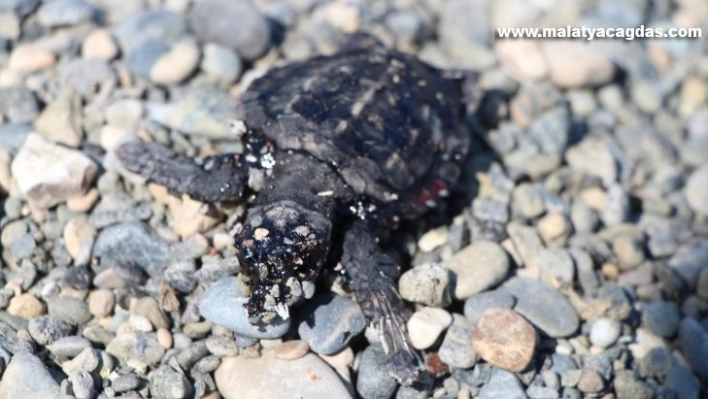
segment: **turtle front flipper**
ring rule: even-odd
[[[248,175],[247,168],[241,161],[241,156],[237,154],[227,154],[195,159],[179,154],[160,144],[132,141],[122,145],[115,150],[116,155],[126,169],[144,177],[149,181],[167,187],[172,193],[186,194],[195,200],[203,202],[238,201],[242,200],[245,196]]]
[[[421,371],[419,355],[408,345],[405,326],[408,313],[396,288],[396,279],[399,274],[398,266],[390,257],[381,252],[376,241],[376,230],[362,221],[356,221],[346,233],[344,238],[341,262],[350,278],[350,285],[365,316],[378,333],[384,350],[388,356],[388,367],[391,374],[403,385],[411,385],[417,381]]]

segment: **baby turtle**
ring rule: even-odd
[[[469,149],[469,135],[464,126],[461,81],[446,77],[437,69],[407,54],[389,50],[368,35],[355,35],[335,54],[274,68],[249,86],[243,97],[233,129],[244,145],[244,152],[193,159],[175,153],[159,144],[130,142],[115,151],[125,168],[173,191],[203,202],[236,201],[249,202],[242,230],[234,237],[240,261],[251,281],[252,292],[246,308],[254,323],[278,314],[287,319],[289,307],[304,300],[303,283],[315,280],[322,267],[341,263],[348,276],[350,286],[369,322],[376,328],[389,359],[389,369],[400,382],[408,385],[416,380],[419,370],[419,357],[407,344],[405,330],[406,310],[397,290],[398,265],[378,247],[377,234],[399,218],[419,215],[434,205],[437,198],[445,196],[460,174],[460,164]]]

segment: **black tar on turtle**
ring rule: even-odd
[[[233,130],[244,144],[244,153],[191,159],[157,144],[130,142],[115,151],[125,167],[155,183],[203,202],[250,201],[242,229],[235,238],[240,260],[252,282],[252,293],[246,307],[253,321],[278,315],[288,317],[288,308],[304,299],[302,283],[315,280],[321,268],[341,263],[349,277],[350,285],[366,317],[379,333],[389,360],[389,369],[399,381],[407,385],[417,380],[420,357],[407,345],[405,328],[406,310],[397,290],[398,265],[379,248],[377,234],[397,218],[419,215],[445,195],[460,173],[459,165],[469,150],[469,137],[463,122],[462,92],[459,80],[445,78],[439,70],[406,54],[386,49],[369,35],[355,35],[338,53],[276,68],[253,82],[243,96]]]

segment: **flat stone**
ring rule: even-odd
[[[434,263],[414,267],[402,274],[399,280],[399,292],[402,298],[408,301],[430,306],[439,307],[444,307],[449,305],[452,301],[453,282],[454,278],[450,270],[439,264]]]
[[[8,67],[12,70],[19,72],[25,73],[46,70],[51,68],[55,65],[56,59],[55,55],[50,51],[43,48],[35,44],[30,43],[19,45],[13,49],[8,62]]]
[[[67,89],[59,92],[56,99],[45,107],[34,123],[36,131],[43,136],[53,142],[63,144],[77,149],[82,142],[83,136],[81,125],[83,112],[82,110],[81,97],[72,91]]]
[[[90,33],[84,38],[81,49],[83,58],[90,59],[94,58],[108,61],[114,58],[118,55],[119,51],[118,47],[109,31],[104,29],[96,29]]]
[[[344,398],[351,398],[352,396],[341,381],[338,376],[327,364],[314,354],[309,354],[294,360],[285,360],[277,358],[274,351],[264,351],[260,358],[251,358],[243,356],[224,358],[214,374],[214,378],[218,390],[225,399],[253,398],[298,397],[317,399]]]
[[[407,323],[408,336],[413,347],[420,350],[426,349],[430,347],[436,342],[440,335],[453,321],[452,316],[446,310],[437,308],[425,307],[420,310],[416,311],[410,318]]]
[[[486,290],[501,282],[506,276],[510,267],[508,256],[505,250],[496,243],[488,241],[481,241],[472,244],[443,262],[443,265],[455,273],[455,297],[459,299],[465,299],[475,294]]]
[[[305,341],[301,340],[290,341],[284,342],[275,348],[275,354],[277,358],[285,360],[295,360],[300,358],[304,356],[309,352],[310,348],[309,344]]]
[[[646,304],[642,312],[642,324],[654,334],[662,337],[669,338],[674,336],[679,326],[681,319],[681,314],[677,305],[672,302],[662,301],[656,301]]]
[[[54,379],[47,368],[41,360],[32,354],[24,353],[15,353],[4,372],[2,380],[0,380],[0,399],[32,398],[35,399],[54,399],[58,397],[60,393],[59,385]]]
[[[492,308],[501,308],[512,309],[516,302],[515,298],[509,293],[501,291],[488,291],[490,292],[479,293],[467,299],[464,305],[464,314],[467,320],[475,324],[479,321],[483,313]]]
[[[521,383],[514,373],[501,369],[493,368],[488,382],[482,385],[479,394],[479,399],[515,398],[526,398],[526,394],[522,384]]]
[[[82,0],[56,0],[51,2],[42,4],[37,13],[37,18],[40,25],[49,28],[64,26],[76,25],[82,23],[91,21],[95,17],[97,9],[90,4]]]
[[[127,332],[117,336],[106,346],[106,352],[125,362],[131,361],[137,361],[149,364],[157,364],[163,357],[165,353],[165,349],[158,341],[155,333],[133,332]]]
[[[204,319],[245,336],[260,339],[272,339],[280,337],[286,333],[290,327],[291,319],[283,320],[280,316],[276,316],[271,324],[260,322],[254,325],[250,323],[247,311],[243,306],[249,299],[242,293],[247,292],[242,282],[237,277],[226,277],[219,280],[207,289],[202,295],[199,305],[199,310]]]
[[[501,308],[491,308],[484,313],[475,326],[472,337],[472,345],[475,352],[489,363],[497,367],[516,372],[521,372],[528,366],[533,357],[538,338],[533,326],[513,310]]]
[[[308,343],[313,352],[326,355],[330,355],[340,351],[348,344],[351,339],[361,333],[366,327],[366,320],[359,306],[355,301],[337,295],[317,295],[307,302],[299,313],[301,320],[298,327],[298,333],[302,339]]]
[[[87,191],[97,172],[97,167],[91,160],[80,152],[53,144],[36,134],[31,134],[27,138],[20,151],[13,161],[11,169],[21,191],[34,206],[43,209],[47,209],[72,197],[79,196]]]
[[[387,356],[380,345],[376,344],[372,344],[367,347],[361,355],[358,370],[356,386],[356,392],[364,399],[379,399],[390,398],[393,394],[398,385],[396,381],[390,374],[387,367],[388,360]]]
[[[579,325],[578,315],[565,297],[541,281],[531,279],[515,277],[503,284],[500,289],[514,296],[517,301],[514,309],[547,335],[554,338],[565,337],[576,331]]]
[[[477,360],[477,356],[470,344],[472,339],[473,323],[461,315],[457,314],[453,314],[453,322],[448,328],[438,352],[441,361],[451,367],[462,369],[467,369],[473,366]]]

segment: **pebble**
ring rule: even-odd
[[[47,209],[70,198],[84,194],[93,180],[97,172],[97,167],[91,160],[80,152],[53,144],[36,134],[30,134],[19,152],[13,161],[11,168],[13,175],[17,182],[20,190],[34,206],[43,209]]]
[[[132,16],[123,20],[119,25],[114,28],[112,32],[122,50],[123,54],[129,56],[137,49],[148,42],[155,42],[168,44],[173,44],[187,36],[189,29],[187,20],[180,14],[164,9],[158,9],[150,11],[136,13]]]
[[[687,317],[680,321],[678,332],[678,340],[683,350],[683,354],[686,358],[694,371],[699,377],[704,378],[708,377],[708,332],[703,328],[699,322],[691,318]]]
[[[408,336],[413,347],[420,350],[426,349],[432,346],[438,339],[444,330],[452,323],[453,319],[449,312],[443,309],[429,307],[425,307],[413,313],[407,323]]]
[[[47,345],[72,334],[75,329],[68,323],[50,316],[42,316],[31,319],[28,325],[28,330],[31,337],[40,345]]]
[[[695,212],[701,215],[708,215],[708,164],[706,164],[694,170],[688,178],[684,190],[684,194],[689,205]]]
[[[501,369],[493,368],[488,382],[483,385],[479,391],[479,399],[515,398],[525,398],[527,397],[523,386],[514,373]]]
[[[74,358],[87,348],[91,348],[91,343],[88,339],[74,335],[63,337],[56,340],[50,344],[46,345],[47,349],[58,359],[63,359]]]
[[[138,266],[154,277],[162,276],[165,267],[172,263],[169,246],[163,241],[157,233],[141,222],[127,222],[108,227],[102,230],[97,237],[93,250],[93,255],[100,258],[103,265],[130,267]]]
[[[201,70],[217,82],[221,84],[230,84],[237,80],[243,69],[242,61],[234,51],[227,47],[213,43],[206,43],[203,50],[203,55],[200,66]]]
[[[82,53],[82,57],[86,59],[97,59],[109,61],[115,58],[119,53],[119,49],[110,32],[105,29],[96,29],[89,33],[84,39],[81,47]]]
[[[452,323],[448,328],[443,340],[438,350],[438,354],[441,361],[451,367],[461,369],[467,369],[472,367],[477,361],[477,356],[470,344],[472,337],[473,323],[468,320],[459,314],[453,314],[453,319]]]
[[[628,194],[622,186],[618,184],[611,184],[607,190],[607,202],[604,210],[600,215],[603,222],[606,226],[611,226],[620,224],[628,220],[630,211],[629,198]]]
[[[507,253],[500,245],[490,241],[479,241],[464,248],[459,252],[443,262],[443,266],[455,272],[455,297],[462,300],[466,299],[477,293],[485,291],[501,282],[507,275],[510,265]]]
[[[575,332],[579,325],[579,319],[577,314],[566,298],[546,284],[537,280],[515,277],[503,284],[501,289],[514,296],[517,302],[514,309],[547,335],[554,338],[567,336]]]
[[[193,200],[184,194],[181,199],[171,196],[167,197],[167,203],[173,218],[172,226],[174,231],[184,239],[195,234],[204,232],[215,226],[221,219],[221,215],[218,210],[213,207],[206,207],[203,203]]]
[[[0,38],[12,40],[17,40],[21,33],[21,21],[18,16],[13,13],[5,12],[0,12]]]
[[[294,360],[285,360],[277,358],[275,351],[264,351],[261,357],[253,358],[242,356],[224,358],[214,373],[214,380],[219,391],[225,399],[251,398],[298,397],[315,399],[348,398],[353,397],[334,371],[327,364],[314,354],[309,354]]]
[[[558,247],[564,245],[572,231],[572,226],[567,216],[559,212],[551,212],[539,219],[537,227],[540,236],[544,243],[549,247]]]
[[[580,376],[577,387],[580,391],[584,393],[598,393],[604,389],[604,382],[601,376],[595,371],[589,368],[584,368]]]
[[[243,295],[246,289],[237,277],[226,277],[219,280],[207,289],[202,295],[199,305],[200,314],[208,321],[226,328],[246,337],[261,339],[272,339],[280,337],[286,333],[290,327],[291,319],[283,320],[280,316],[276,316],[271,324],[260,322],[255,325],[250,324],[247,312],[243,306],[249,299]]]
[[[46,138],[53,142],[76,148],[81,144],[83,137],[81,126],[82,111],[81,106],[81,98],[70,90],[62,90],[54,101],[48,104],[39,115],[35,121],[34,125],[36,131]]]
[[[140,362],[146,364],[157,364],[163,357],[165,353],[165,349],[158,341],[155,333],[133,332],[126,332],[116,336],[106,347],[106,352],[125,362],[134,361]]]
[[[501,308],[510,309],[514,306],[516,301],[511,294],[501,291],[490,291],[477,294],[467,299],[464,306],[464,314],[467,320],[468,320],[474,324],[476,324],[484,313],[489,309],[494,308]]]
[[[66,361],[61,364],[63,370],[65,374],[70,375],[78,371],[92,372],[98,368],[100,361],[95,349],[90,347],[84,349],[77,355],[70,360]]]
[[[11,133],[7,137],[8,145],[4,146],[10,149],[19,148],[18,143],[26,144],[26,139],[22,138],[27,136],[31,130],[24,127],[24,125],[32,122],[38,113],[38,104],[34,94],[29,90],[23,86],[10,86],[8,87],[0,87],[0,113],[5,121],[13,124],[0,131],[4,134]]]
[[[639,380],[628,371],[616,373],[613,383],[617,398],[648,399],[654,398],[654,390],[648,383]]]
[[[392,396],[398,385],[396,381],[390,374],[387,369],[387,356],[381,346],[377,344],[372,344],[365,349],[360,356],[356,385],[356,392],[364,399],[372,399],[389,398]]]
[[[157,300],[149,296],[144,296],[137,300],[131,310],[131,314],[143,316],[149,320],[154,327],[166,329],[170,327],[170,322]]]
[[[251,61],[256,59],[266,52],[270,45],[271,32],[268,22],[264,16],[246,0],[204,0],[195,4],[192,9],[190,21],[196,35],[203,41],[222,45],[233,50],[247,61]]]
[[[54,399],[58,397],[60,393],[59,385],[54,379],[45,365],[40,359],[33,355],[28,353],[15,353],[4,371],[2,380],[0,380],[0,399],[30,398],[37,399]]]
[[[543,250],[537,253],[531,260],[527,266],[530,269],[535,269],[539,271],[541,280],[549,284],[561,283],[562,284],[568,284],[573,282],[575,275],[575,265],[571,256],[567,251],[560,249],[554,249],[552,250]]]
[[[595,87],[608,83],[615,76],[615,68],[612,62],[598,50],[583,43],[575,41],[571,42],[567,41],[553,40],[541,43],[542,50],[549,68],[549,74],[553,82],[557,85],[564,88]]]
[[[194,42],[184,42],[177,44],[168,51],[159,57],[150,68],[149,73],[150,80],[156,83],[166,85],[176,84],[180,83],[193,74],[198,67],[201,56],[199,47]]]
[[[127,66],[132,73],[139,77],[147,80],[151,79],[151,71],[161,57],[169,52],[170,48],[167,44],[155,41],[148,41],[143,44],[130,53],[127,60]]]
[[[674,336],[679,326],[681,319],[680,311],[677,305],[672,302],[662,301],[655,301],[645,305],[642,314],[642,325],[654,334],[662,337],[669,338]]]
[[[81,299],[69,296],[59,296],[47,299],[48,305],[48,311],[49,315],[72,325],[82,325],[88,322],[92,317],[89,311],[88,304]]]
[[[139,387],[141,383],[141,379],[134,374],[130,373],[131,374],[119,375],[111,380],[111,388],[117,393],[133,390]]]
[[[59,79],[61,86],[72,90],[78,93],[85,99],[90,100],[110,93],[117,84],[118,80],[116,73],[112,67],[105,60],[97,59],[76,59],[63,65],[60,69],[60,74]]]
[[[518,254],[520,262],[519,266],[527,265],[530,261],[538,252],[544,248],[543,244],[535,229],[529,226],[523,225],[513,221],[507,225],[507,232]]]
[[[7,64],[11,70],[23,73],[27,73],[46,70],[51,68],[55,65],[56,59],[55,55],[50,51],[43,48],[35,44],[29,43],[25,44],[19,45],[13,49]]]
[[[641,264],[645,258],[644,249],[638,239],[632,235],[619,235],[612,243],[613,249],[619,263],[620,269],[631,269]]]
[[[78,259],[83,249],[92,247],[97,233],[94,227],[89,223],[87,218],[83,217],[78,217],[70,220],[65,224],[62,235],[68,254],[74,259]]]
[[[619,171],[615,157],[613,153],[613,145],[608,139],[600,137],[590,137],[570,147],[565,154],[565,158],[568,164],[573,170],[592,176],[596,176],[602,179],[604,185],[608,186],[614,183],[618,176]],[[605,208],[602,205],[601,209]]]
[[[489,363],[500,368],[516,372],[521,372],[528,366],[533,358],[538,338],[533,326],[517,313],[510,309],[498,308],[492,308],[484,312],[474,328],[472,338],[472,345],[474,350],[478,355]]]
[[[545,205],[541,194],[537,186],[529,183],[521,183],[516,187],[512,193],[512,210],[517,213],[528,219],[533,219],[541,215],[545,210]]]
[[[599,347],[606,348],[614,344],[620,336],[621,330],[621,325],[619,322],[606,318],[601,318],[593,322],[590,332],[589,340],[592,344]]]
[[[326,355],[330,355],[340,351],[348,344],[350,340],[366,329],[367,322],[358,304],[353,300],[334,295],[316,295],[304,305],[299,314],[301,320],[298,326],[298,333],[301,339],[308,343],[313,352]]]
[[[79,370],[71,374],[70,374],[68,379],[71,385],[73,396],[77,399],[92,399],[95,393],[94,382],[92,375],[86,371],[82,370]]]
[[[44,303],[33,295],[29,293],[25,293],[18,296],[13,297],[10,301],[7,311],[10,315],[21,317],[28,320],[44,315],[46,312],[46,307]]]
[[[37,13],[37,19],[39,24],[47,28],[53,28],[63,26],[70,26],[91,21],[95,16],[97,10],[90,4],[82,0],[55,0],[48,3],[44,3],[39,9]]]
[[[701,389],[699,383],[694,375],[686,367],[679,365],[675,365],[667,375],[665,382],[665,386],[675,392],[678,399],[698,399],[700,394]]]
[[[287,360],[295,360],[300,358],[306,355],[310,350],[310,346],[306,341],[300,340],[296,340],[292,341],[288,341],[281,344],[275,348],[275,354],[278,359]]]
[[[192,394],[193,388],[189,381],[181,370],[177,370],[168,365],[163,364],[148,375],[151,396],[157,399],[177,399],[189,397]]]
[[[440,264],[434,263],[430,263],[412,268],[401,275],[399,282],[399,292],[402,298],[408,301],[434,307],[446,307],[452,303],[452,295],[454,278],[450,270]]]
[[[548,66],[538,42],[531,40],[504,40],[496,42],[495,49],[501,63],[504,68],[510,75],[519,80],[542,80],[548,75]]]
[[[647,113],[652,114],[659,110],[662,104],[662,98],[659,86],[654,81],[640,80],[631,85],[630,95],[633,101],[639,109]]]

